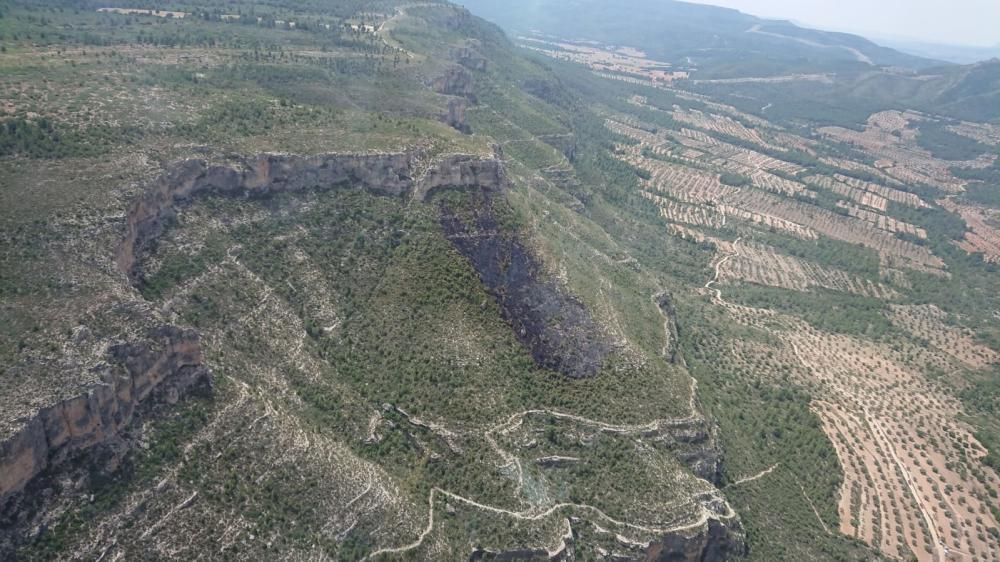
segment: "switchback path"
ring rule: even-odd
[[[725,501],[725,513],[719,514],[711,511],[703,505],[697,505],[701,510],[699,517],[691,523],[663,528],[646,526],[615,519],[594,506],[576,503],[559,503],[540,511],[530,508],[523,511],[513,511],[484,504],[437,487],[433,487],[428,498],[428,524],[415,541],[402,546],[377,549],[362,560],[368,560],[386,554],[400,554],[420,547],[434,528],[435,498],[440,495],[484,511],[526,521],[538,521],[562,510],[574,510],[591,512],[601,520],[614,526],[657,535],[663,535],[700,527],[712,519],[728,519],[735,516],[735,510]],[[692,410],[691,415],[684,418],[656,420],[643,424],[612,424],[552,410],[542,409],[533,409],[513,414],[484,433],[484,437],[504,463],[501,467],[514,466],[517,473],[518,493],[523,487],[523,468],[518,458],[502,447],[494,438],[494,434],[508,434],[522,425],[526,417],[532,415],[546,415],[586,425],[603,432],[626,434],[653,432],[665,427],[685,424],[700,419],[696,410]],[[559,552],[565,545],[565,536],[562,543],[554,549],[545,548],[551,554]],[[692,394],[692,408],[696,405]],[[697,387],[693,384],[692,393]]]

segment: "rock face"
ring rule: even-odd
[[[474,89],[474,82],[472,76],[463,66],[454,65],[447,68],[443,73],[431,82],[431,88],[437,93],[446,95],[463,97],[471,101],[475,102]]]
[[[673,364],[685,364],[683,357],[679,354],[678,344],[680,336],[679,326],[676,320],[678,315],[671,296],[669,293],[661,293],[655,297],[656,303],[663,315],[667,318],[666,327],[668,338],[668,343],[665,349],[667,356],[664,358],[668,360]]]
[[[449,57],[467,69],[475,71],[486,71],[488,63],[487,60],[477,49],[479,45],[477,40],[470,40],[465,44],[460,46],[454,47],[450,50]]]
[[[295,156],[266,154],[240,160],[232,164],[212,166],[201,160],[183,161],[171,167],[131,207],[126,216],[126,232],[116,254],[118,267],[134,284],[141,279],[140,261],[176,213],[176,208],[203,194],[263,196],[276,192],[334,188],[338,186],[348,186],[390,196],[402,196],[410,194],[422,199],[435,190],[446,187],[500,190],[506,181],[500,160],[466,155],[452,155],[435,161],[424,171],[419,179],[415,179],[420,155],[411,153],[389,154],[336,154],[313,156]]]
[[[537,366],[557,371],[571,378],[582,378],[595,374],[612,347],[583,304],[572,296],[567,294],[552,280],[545,279],[540,264],[515,236],[503,233],[488,196],[471,211],[473,216],[459,216],[451,209],[442,206],[441,222],[446,235],[457,249],[471,262],[481,280],[497,301],[505,320],[510,323],[518,339],[530,350]]]
[[[726,562],[740,560],[746,553],[745,534],[736,518],[724,520],[711,518],[705,525],[689,530],[670,533],[651,543],[644,549],[628,554],[606,556],[601,559],[621,562]],[[496,552],[476,548],[469,557],[469,562],[499,562],[503,561],[540,562],[548,562],[574,558],[567,555],[567,550],[563,549],[553,554],[543,549],[525,549]]]
[[[439,160],[430,166],[415,184],[413,198],[420,201],[426,201],[436,192],[442,189],[457,189],[476,190],[486,193],[496,193],[507,187],[507,177],[500,160],[503,156],[497,151],[497,158],[485,160],[474,156],[464,155],[453,155]]]
[[[471,129],[466,120],[466,112],[468,103],[465,99],[459,98],[449,99],[447,111],[443,119],[445,123],[459,131],[467,134],[471,133]]]
[[[721,478],[722,453],[715,438],[714,427],[710,421],[697,417],[675,423],[668,427],[661,428],[659,435],[653,436],[658,445],[671,451],[673,455],[697,476],[718,486]]]
[[[567,89],[556,80],[532,78],[524,81],[521,85],[521,89],[529,94],[560,107],[569,107],[573,101],[567,96]]]
[[[643,562],[724,562],[737,559],[746,553],[745,537],[736,522],[725,522],[710,518],[706,526],[693,534],[671,533],[647,547]]]
[[[165,402],[173,403],[196,388],[211,388],[210,374],[202,361],[202,354],[197,333],[168,326],[155,330],[148,341],[136,344],[124,344],[110,348],[109,361],[116,366],[107,365],[101,382],[79,395],[43,409],[25,423],[21,431],[0,445],[0,513],[6,513],[17,501],[17,494],[46,468],[60,463],[74,455],[100,445],[114,445],[141,407],[146,403]]]

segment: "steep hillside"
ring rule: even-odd
[[[0,102],[0,559],[184,559],[802,561],[899,559],[987,561],[1000,548],[999,293],[1000,224],[995,195],[1000,128],[987,120],[955,117],[950,109],[992,95],[990,67],[932,67],[849,36],[817,33],[728,11],[665,2],[638,16],[613,3],[580,2],[570,18],[559,19],[543,2],[505,16],[564,27],[511,39],[498,27],[446,2],[193,1],[162,5],[10,0],[0,8]]]
[[[297,559],[301,558],[454,560],[552,557],[727,560],[746,551],[741,521],[718,486],[723,462],[715,424],[704,416],[678,347],[675,312],[660,275],[638,263],[579,206],[590,186],[571,194],[548,183],[574,152],[572,97],[544,65],[521,58],[500,30],[450,5],[401,3],[317,5],[290,2],[233,6],[222,2],[171,6],[173,13],[110,11],[52,2],[13,4],[3,11],[5,116],[2,123],[3,271],[3,432],[0,444],[0,557],[17,559],[140,558]]]

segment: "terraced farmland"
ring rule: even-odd
[[[974,334],[969,329],[963,329],[948,323],[946,313],[932,303],[928,305],[892,305],[889,309],[889,317],[892,322],[919,338],[926,340],[929,346],[954,358],[972,368],[983,368],[1000,359],[1000,354],[975,340]]]
[[[863,209],[851,204],[842,201],[838,203],[838,207],[845,209],[849,216],[861,219],[874,225],[880,229],[892,233],[902,233],[911,235],[921,239],[926,239],[927,235],[926,230],[882,214],[877,213],[867,209]]]
[[[733,322],[774,335],[774,343],[766,347],[748,343],[732,348],[733,355],[761,368],[761,356],[769,357],[763,372],[794,372],[793,379],[813,396],[811,407],[834,448],[845,477],[838,496],[838,532],[862,540],[894,559],[987,561],[999,553],[996,513],[990,509],[1000,485],[996,472],[981,463],[987,452],[963,417],[963,405],[942,385],[923,373],[987,368],[998,360],[998,353],[975,340],[973,332],[948,324],[945,313],[933,305],[890,305],[883,318],[908,336],[891,344],[822,330],[792,315],[727,302],[726,292],[748,285],[799,292],[829,291],[884,302],[896,302],[910,286],[901,271],[913,270],[938,276],[948,275],[946,263],[932,251],[927,228],[890,215],[895,209],[927,210],[936,204],[963,217],[970,230],[956,244],[968,252],[981,252],[986,261],[1000,261],[1000,238],[992,211],[947,199],[931,202],[908,190],[910,185],[933,185],[945,192],[961,191],[962,182],[951,175],[947,165],[916,146],[912,123],[925,118],[915,113],[885,112],[871,116],[865,132],[820,128],[825,137],[853,144],[879,157],[879,167],[845,158],[824,156],[823,163],[844,172],[809,173],[809,169],[723,140],[735,137],[768,149],[764,136],[732,119],[695,111],[675,110],[673,117],[682,124],[677,130],[644,131],[645,124],[632,118],[606,121],[609,128],[640,143],[619,153],[619,157],[649,174],[640,195],[658,207],[673,236],[716,247],[715,276],[706,286],[713,302],[723,307]],[[883,278],[871,279],[790,254],[757,239],[766,233],[807,241],[830,239],[873,250],[879,257]],[[737,188],[720,182],[720,173],[746,178]],[[812,151],[823,143],[803,138],[797,144]],[[833,195],[837,212],[817,203]],[[963,132],[985,136],[985,129],[966,127]],[[736,243],[718,233],[741,233]],[[786,146],[793,134],[782,132]]]
[[[1000,226],[1000,211],[993,209],[988,209],[955,203],[950,199],[944,199],[937,202],[944,208],[960,215],[969,227],[962,240],[955,242],[959,247],[971,254],[982,254],[984,260],[991,263],[1000,263]]]
[[[733,254],[719,269],[719,283],[733,283],[741,281],[798,291],[807,291],[814,288],[820,288],[882,299],[892,298],[896,292],[880,284],[834,269],[791,256],[781,254],[771,247],[759,244],[743,242],[736,252],[734,247],[727,251],[726,245],[720,245],[723,252]]]
[[[794,369],[797,383],[811,389],[813,409],[834,446],[845,476],[839,496],[839,531],[872,544],[891,557],[905,560],[913,556],[922,561],[949,560],[989,561],[1000,545],[989,530],[998,524],[989,507],[1000,483],[996,472],[979,464],[987,450],[973,437],[971,428],[961,420],[962,405],[941,387],[925,379],[918,369],[925,364],[943,365],[940,353],[911,346],[900,348],[874,344],[855,337],[824,333],[786,315],[722,302],[734,321],[773,333],[781,343],[765,351],[774,363],[768,370],[780,373],[784,364]]]

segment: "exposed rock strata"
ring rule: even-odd
[[[556,282],[545,278],[540,264],[516,237],[502,231],[489,198],[485,198],[471,210],[472,216],[458,216],[453,209],[443,207],[441,222],[447,236],[458,250],[471,262],[482,282],[497,300],[504,318],[512,327],[519,340],[530,350],[537,365],[554,370],[575,379],[594,375],[612,348],[606,337],[583,304],[560,288]]]
[[[705,527],[688,533],[680,532],[669,534],[647,547],[643,562],[723,562],[738,559],[746,552],[745,535],[735,520],[726,522],[714,519],[710,519]]]
[[[343,185],[391,196],[411,195],[421,200],[435,190],[449,187],[500,190],[506,181],[500,160],[467,155],[452,155],[438,159],[420,173],[420,155],[411,153],[390,154],[336,154],[313,156],[297,156],[266,154],[223,165],[212,165],[200,160],[183,161],[173,166],[142,196],[131,207],[126,216],[126,233],[116,255],[118,267],[134,283],[141,280],[140,260],[176,214],[176,209],[197,196],[206,194],[262,196],[276,192],[331,188]]]
[[[562,557],[557,557],[553,558],[549,556],[547,551],[543,549],[525,549],[497,552],[481,549],[475,549],[469,558],[469,562],[546,562],[552,560],[558,560]]]
[[[486,71],[488,64],[487,59],[477,50],[480,46],[478,41],[474,40],[470,40],[466,44],[452,48],[449,54],[450,58],[469,70],[478,71]]]
[[[209,371],[203,364],[197,332],[168,326],[155,330],[148,341],[138,344],[125,344],[111,347],[108,358],[117,368],[106,364],[101,382],[80,395],[42,409],[33,417],[25,421],[23,428],[0,446],[0,513],[6,512],[17,500],[17,494],[34,478],[49,466],[58,464],[80,452],[117,441],[145,402],[175,402],[196,387],[207,387],[210,383]]]
[[[474,82],[471,74],[462,66],[456,65],[449,67],[439,76],[431,82],[431,88],[436,92],[440,94],[463,97],[475,103],[474,86]]]
[[[448,101],[447,111],[443,117],[444,122],[457,130],[467,134],[471,133],[471,129],[466,120],[466,114],[468,103],[465,99],[459,98],[454,98]]]
[[[661,293],[655,297],[657,306],[659,307],[663,315],[667,318],[666,327],[668,342],[665,348],[666,355],[665,359],[669,360],[673,364],[685,364],[683,357],[679,354],[678,344],[680,336],[679,324],[676,322],[677,312],[669,293]]]
[[[658,445],[671,451],[675,457],[692,471],[697,476],[718,486],[721,479],[722,454],[716,441],[712,423],[703,419],[695,418],[665,427],[660,430],[659,435],[650,436]]]

